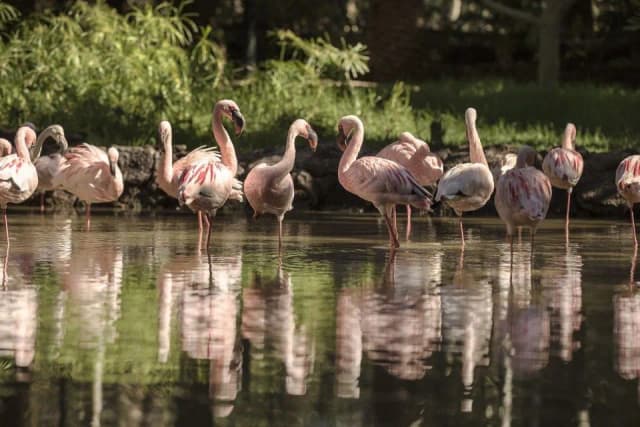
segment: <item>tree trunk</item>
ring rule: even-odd
[[[390,80],[405,79],[410,76],[413,69],[413,61],[415,61],[420,48],[419,31],[417,24],[418,19],[423,9],[422,0],[397,0],[392,2],[384,0],[371,0],[370,9],[368,35],[368,43],[370,54],[371,75],[374,80]]]
[[[546,3],[548,4],[543,8],[538,27],[539,40],[538,63],[538,81],[541,86],[548,88],[553,88],[557,87],[559,81],[560,67],[560,42],[564,19],[567,12],[571,6],[577,0],[557,0]]]

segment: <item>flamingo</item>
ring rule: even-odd
[[[213,134],[219,145],[221,157],[220,159],[201,159],[185,169],[179,181],[178,200],[181,205],[187,205],[192,211],[205,213],[207,227],[207,238],[206,245],[209,249],[212,218],[220,207],[230,198],[241,199],[242,192],[238,189],[239,181],[234,178],[237,172],[237,160],[234,147],[228,133],[222,123],[223,116],[233,121],[235,127],[236,135],[240,135],[244,129],[245,121],[236,103],[231,100],[222,100],[217,102],[213,110],[212,119]]]
[[[411,174],[415,177],[417,182],[423,186],[429,186],[436,183],[443,176],[443,163],[438,155],[430,151],[430,147],[426,142],[419,139],[408,132],[403,132],[399,137],[397,141],[388,145],[378,152],[376,156],[392,160],[408,169]],[[411,206],[406,204],[407,212],[407,221],[406,238],[409,238],[411,231]]]
[[[3,210],[3,215],[5,230],[5,235],[8,249],[10,245],[7,215],[7,204],[12,203],[16,204],[21,203],[30,197],[36,189],[38,185],[38,177],[36,169],[32,162],[28,147],[33,145],[34,153],[39,155],[44,138],[36,138],[36,133],[30,126],[21,126],[16,133],[15,140],[16,153],[7,155],[0,159],[0,205]],[[58,127],[51,131],[53,137],[59,144],[64,138],[64,133],[60,132],[62,128]]]
[[[34,164],[36,168],[38,176],[38,185],[37,190],[40,191],[40,211],[44,212],[45,208],[44,204],[45,192],[54,190],[59,187],[54,186],[53,181],[54,178],[62,168],[66,161],[64,154],[68,148],[67,140],[63,138],[58,142],[58,149],[43,156],[38,153],[32,153],[34,159]],[[64,135],[62,127],[58,125],[54,125],[47,127],[37,138],[42,138],[43,142],[55,132],[60,132]]]
[[[288,132],[285,151],[281,160],[274,165],[260,164],[251,169],[244,182],[244,193],[247,200],[254,210],[254,218],[263,213],[268,213],[276,215],[279,224],[278,239],[278,248],[281,249],[283,236],[282,224],[285,213],[291,210],[294,197],[294,187],[292,177],[290,173],[294,166],[296,152],[295,145],[296,136],[301,136],[308,140],[311,149],[315,152],[318,142],[317,134],[305,120],[297,119],[291,125]]]
[[[124,189],[123,176],[117,164],[119,153],[115,147],[110,147],[106,153],[101,149],[86,142],[67,150],[64,156],[66,161],[53,179],[53,187],[61,187],[86,203],[86,228],[90,230],[91,216],[91,203],[113,202],[119,198]]]
[[[364,137],[364,127],[362,121],[354,115],[349,115],[341,118],[338,125],[338,146],[344,151],[338,166],[338,178],[341,185],[348,191],[363,199],[372,203],[384,217],[388,230],[390,246],[392,252],[399,247],[398,236],[395,223],[392,219],[396,204],[411,205],[420,209],[429,209],[431,205],[431,194],[418,183],[409,170],[395,162],[381,157],[367,156],[356,159],[362,146]]]
[[[183,157],[173,163],[172,146],[172,128],[170,122],[166,121],[161,121],[159,125],[159,134],[164,150],[160,163],[160,169],[157,175],[156,180],[157,185],[168,195],[173,198],[177,198],[180,177],[186,168],[191,164],[204,159],[208,159],[219,160],[219,154],[212,148],[199,147],[193,150]],[[202,231],[202,215],[200,211],[198,213],[198,220],[199,230]]]
[[[622,160],[617,168],[615,181],[618,193],[626,200],[630,210],[634,246],[637,250],[638,245],[633,208],[635,203],[640,202],[640,155],[631,155]]]
[[[539,224],[546,216],[549,206],[552,192],[551,183],[545,174],[533,167],[537,153],[533,148],[525,145],[519,149],[515,168],[509,170],[501,177],[496,186],[495,205],[498,214],[507,227],[507,233],[513,246],[513,233],[516,227],[524,226],[530,228],[532,246],[536,229]]]
[[[554,187],[567,190],[566,218],[565,219],[565,232],[568,237],[569,227],[570,204],[572,189],[576,186],[582,175],[584,163],[581,154],[575,150],[576,126],[572,123],[568,123],[565,129],[561,147],[554,148],[548,152],[543,161],[542,168],[544,172],[549,178]]]
[[[436,197],[436,201],[442,200],[453,209],[459,217],[460,234],[462,247],[465,246],[462,218],[463,212],[476,210],[484,206],[489,199],[494,189],[494,183],[493,176],[488,166],[482,147],[480,138],[476,128],[477,111],[473,108],[468,108],[465,112],[466,133],[469,144],[470,162],[456,165],[445,174],[439,182]]]

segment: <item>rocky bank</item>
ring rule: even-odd
[[[340,185],[337,178],[337,169],[341,152],[331,144],[319,145],[316,154],[301,144],[298,150],[295,168],[292,173],[296,190],[295,207],[301,209],[326,210],[373,210],[371,205],[346,192]],[[607,153],[594,153],[582,152],[585,161],[584,174],[574,192],[572,204],[572,215],[576,217],[619,218],[627,215],[627,208],[624,202],[617,194],[614,181],[616,167],[623,158],[636,152],[628,151],[616,151]],[[154,146],[135,147],[118,147],[120,154],[119,164],[125,179],[124,194],[111,207],[136,212],[150,210],[179,210],[177,201],[165,195],[155,184],[161,153]],[[282,148],[256,150],[239,154],[239,178],[243,179],[251,168],[260,162],[276,162],[282,153]],[[45,199],[48,209],[82,208],[81,203],[63,191],[48,192]],[[439,151],[447,169],[460,162],[468,161],[468,150],[453,150],[445,148]],[[564,191],[555,188],[549,215],[559,217],[563,215],[566,196]],[[505,153],[517,151],[506,147],[487,147],[485,152],[491,167],[499,164]],[[435,205],[433,215],[440,216],[453,214],[445,206]],[[492,201],[476,215],[490,215],[495,213]],[[229,202],[227,209],[251,210],[249,206]],[[175,159],[185,155],[187,151],[185,146],[174,147]],[[27,202],[35,206],[40,202],[37,194]]]

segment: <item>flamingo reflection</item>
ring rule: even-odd
[[[638,338],[640,331],[640,293],[638,293],[634,285],[634,275],[637,259],[637,246],[632,257],[629,284],[629,286],[623,291],[614,296],[613,300],[614,312],[614,343],[616,352],[615,363],[615,369],[621,377],[627,380],[638,380],[640,377],[640,342]],[[638,400],[640,404],[640,381],[638,381]]]
[[[37,312],[38,306],[37,293],[35,287],[27,286],[19,289],[7,290],[0,293],[0,329],[0,357],[14,357],[16,367],[29,367],[33,361],[35,354],[35,342],[37,327]]]
[[[194,359],[209,360],[209,393],[214,417],[227,417],[234,409],[233,403],[241,386],[241,376],[242,354],[237,340],[236,321],[238,306],[238,295],[242,264],[241,255],[220,257],[198,256],[194,258],[179,258],[166,265],[161,276],[160,293],[166,295],[160,299],[161,308],[159,333],[161,337],[159,355],[160,360],[168,355],[169,331],[171,300],[167,301],[173,290],[175,283],[180,289],[180,323],[182,350]],[[189,265],[190,269],[185,269],[185,265]]]
[[[439,346],[441,339],[441,297],[434,288],[424,286],[432,273],[440,274],[441,254],[438,252],[425,263],[424,257],[392,256],[388,259],[381,285],[369,290],[364,290],[362,302],[362,319],[363,347],[368,358],[374,363],[384,367],[391,375],[404,380],[420,380],[430,368],[426,361]],[[420,275],[424,280],[409,280],[408,275]],[[409,287],[414,283],[422,284],[417,287]]]
[[[315,347],[312,337],[304,324],[296,324],[293,307],[293,287],[291,278],[279,265],[275,279],[266,279],[256,271],[253,283],[243,291],[242,336],[249,340],[252,346],[252,357],[258,360],[264,358],[267,344],[271,344],[284,364],[286,371],[286,380],[285,384],[287,393],[291,395],[305,395],[307,390],[307,380],[313,370],[315,355]]]

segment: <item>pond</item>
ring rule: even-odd
[[[466,218],[468,238],[464,254],[460,251],[457,220],[416,218],[412,236],[390,260],[385,225],[376,216],[317,213],[292,214],[285,221],[285,251],[279,263],[274,217],[249,220],[232,216],[216,217],[210,255],[198,252],[195,216],[138,217],[94,215],[91,232],[85,232],[83,218],[11,211],[10,220],[12,241],[5,288],[0,294],[0,425],[103,425],[366,426],[475,425],[637,425],[640,418],[640,294],[632,276],[630,225],[624,222],[573,221],[570,244],[565,244],[562,220],[547,220],[538,232],[533,254],[525,231],[511,254],[499,220]]]

